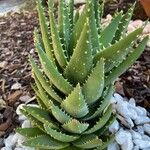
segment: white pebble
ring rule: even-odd
[[[110,127],[109,126],[109,131],[112,133],[116,133],[119,129],[120,128],[119,124],[117,120],[116,119]]]
[[[10,134],[5,140],[4,138],[4,143],[6,147],[8,147],[12,148],[16,145],[17,141],[17,140],[18,139],[14,138],[14,134]]]
[[[130,98],[129,103],[131,105],[135,107],[136,105],[136,103],[134,98]]]
[[[111,104],[116,103],[117,103],[117,101],[115,97],[113,95],[110,100],[110,102]]]
[[[150,141],[146,141],[138,139],[132,141],[137,145],[137,147],[138,145],[140,149],[149,148],[150,146]]]
[[[135,124],[138,125],[148,123],[150,123],[150,118],[145,116],[138,116],[135,121]]]
[[[117,102],[122,101],[124,100],[122,96],[117,93],[114,94],[114,98],[115,98]]]
[[[120,150],[119,146],[116,142],[111,144],[110,144],[107,149],[108,150]]]
[[[141,134],[133,130],[131,130],[132,138],[135,139],[142,139],[142,138]]]
[[[17,82],[18,83],[16,83],[11,86],[11,90],[17,90],[22,88],[22,85],[21,84]]]
[[[34,107],[40,108],[39,107],[39,105],[35,104],[27,104],[27,106]]]
[[[24,107],[22,106],[25,106],[25,104],[21,104],[17,107],[16,111],[17,115],[21,115],[22,114],[20,110]]]
[[[29,120],[25,120],[22,124],[22,128],[30,128],[31,126],[31,124]]]
[[[121,145],[122,150],[133,150],[133,146],[132,137],[131,133],[122,129],[120,130],[119,131],[116,135],[116,139],[117,143]]]
[[[150,135],[150,124],[144,124],[144,126],[143,127],[145,132],[149,135]]]
[[[143,126],[137,126],[137,132],[141,134],[142,135],[144,135],[144,131]]]
[[[1,150],[12,150],[12,148],[8,147],[5,147],[1,148]]]
[[[138,106],[136,108],[141,111],[140,114],[137,114],[143,116],[147,116],[147,110],[145,108]]]
[[[146,141],[150,141],[150,136],[144,135],[142,136],[142,140]]]
[[[140,149],[139,146],[134,146],[133,150],[139,150]]]
[[[131,118],[127,117],[129,118],[125,118],[126,122],[127,122],[129,127],[132,128],[134,127],[134,124]]]

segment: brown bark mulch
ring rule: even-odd
[[[21,103],[27,102],[29,98],[33,99],[33,95],[32,90],[30,84],[31,80],[31,70],[30,66],[28,62],[28,53],[34,54],[33,33],[33,29],[38,26],[37,12],[33,12],[15,13],[6,17],[0,18],[0,137],[6,137],[14,128],[18,124],[17,117],[15,111],[17,106]],[[150,50],[145,50],[140,59],[123,75],[121,77],[120,81],[116,85],[117,92],[128,97],[132,97],[136,99],[137,103],[149,109],[150,108],[150,104],[148,100],[150,99]]]

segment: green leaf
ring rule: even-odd
[[[59,122],[63,124],[69,121],[71,118],[68,114],[65,113],[67,112],[65,112],[57,106],[53,105],[52,104],[51,110],[53,115]]]
[[[130,21],[133,14],[134,9],[135,5],[136,4],[132,5],[132,7],[127,11],[125,15],[124,14],[119,24],[118,29],[116,32],[115,36],[112,42],[113,43],[117,42],[115,41],[120,41],[118,40],[122,37],[120,36],[124,37],[126,34],[125,33],[129,24]]]
[[[144,28],[140,28],[136,30],[125,37],[116,43],[110,46],[102,51],[101,51],[95,55],[94,62],[98,62],[97,61],[101,59],[99,58],[103,58],[107,59],[105,61],[106,64],[106,61],[112,62],[113,64],[113,61],[111,61],[111,58],[118,53],[120,53],[120,51],[124,51],[127,47],[128,49],[130,45],[133,41],[134,42],[135,39],[137,39],[137,36],[142,33],[143,29]],[[116,59],[115,61],[117,61]]]
[[[83,86],[82,90],[85,97],[87,103],[90,104],[94,103],[97,99],[98,101],[98,97],[99,99],[103,91],[104,85],[104,59],[101,59],[96,65],[96,66],[93,70],[89,77],[88,78],[86,82]]]
[[[89,26],[88,22],[86,22],[80,37],[73,54],[66,68],[65,69],[65,73],[64,73],[67,78],[68,78],[70,82],[78,83],[79,82],[83,82],[87,76],[92,66],[92,53],[89,38]],[[79,58],[81,59],[78,59]]]
[[[102,44],[102,49],[104,47],[108,47],[113,39],[114,36],[117,30],[119,23],[121,19],[122,13],[121,12],[119,13],[113,18],[111,22],[100,34],[99,42]]]
[[[65,55],[65,51],[64,51],[62,46],[61,43],[60,38],[58,32],[57,26],[56,25],[54,16],[53,11],[53,4],[52,0],[48,0],[48,4],[49,12],[50,23],[51,27],[50,26],[51,31],[51,35],[53,46],[54,52],[56,59],[61,67],[64,68],[67,64],[67,59]]]
[[[37,136],[42,135],[45,133],[43,132],[39,129],[40,128],[34,127],[32,128],[17,128],[16,131],[17,132],[22,135],[26,137],[33,137]]]
[[[71,36],[71,41],[69,46],[69,50],[70,50],[69,54],[72,55],[73,51],[76,46],[77,42],[79,39],[82,31],[84,27],[84,23],[86,22],[87,18],[87,8],[86,7],[88,6],[85,6],[84,10],[83,10],[81,15],[79,16],[78,20],[74,26],[72,35]]]
[[[67,131],[72,133],[81,134],[82,133],[88,128],[89,124],[87,123],[81,123],[77,120],[76,119],[72,119],[70,120],[66,123],[61,126]]]
[[[47,79],[45,79],[43,74],[35,63],[33,59],[30,57],[30,63],[32,67],[34,73],[42,86],[47,93],[54,99],[59,102],[63,101],[62,100],[53,89],[51,85],[45,80]]]
[[[77,147],[85,149],[89,149],[97,147],[102,145],[102,140],[98,138],[99,137],[93,134],[89,134],[91,135],[86,135],[81,137],[81,138],[74,142],[73,141],[73,145],[75,145]]]
[[[86,116],[84,116],[86,117],[82,119],[85,120],[90,120],[94,118],[100,116],[98,115],[102,115],[101,114],[105,108],[109,105],[110,101],[111,98],[114,91],[114,88],[112,84],[109,86],[108,86],[104,92],[102,99],[102,101],[101,101],[99,106],[96,108],[94,108],[94,112],[93,110],[91,114],[91,112]]]
[[[79,136],[73,135],[68,135],[65,133],[63,133],[59,131],[53,129],[49,126],[45,124],[44,123],[44,127],[47,133],[48,134],[55,139],[62,142],[71,142],[76,140],[80,137]]]
[[[54,150],[64,148],[69,146],[69,144],[67,143],[57,141],[50,137],[51,136],[45,135],[40,135],[42,136],[38,136],[33,138],[28,139],[24,144],[26,146],[34,147],[38,148],[47,149]]]
[[[106,86],[111,83],[114,82],[115,79],[119,76],[132,65],[141,54],[143,51],[147,43],[149,38],[148,37],[148,36],[144,38],[140,43],[136,49],[132,51],[126,59],[116,68],[112,70],[110,74],[106,77],[105,82],[105,86]]]
[[[69,42],[70,32],[70,28],[69,13],[68,4],[66,4],[65,0],[61,0],[59,3],[58,12],[59,13],[58,16],[58,27],[60,36],[63,40],[62,39],[62,44],[63,42],[66,49],[67,51],[68,49]]]
[[[71,92],[72,88],[72,87],[68,82],[58,71],[53,64],[51,60],[49,60],[47,56],[43,50],[41,49],[40,45],[36,44],[36,49],[37,47],[38,54],[41,60],[41,62],[43,66],[44,71],[47,76],[54,85],[60,90],[66,94],[69,94]]]
[[[99,118],[98,122],[96,122],[96,123],[93,127],[89,129],[85,132],[82,134],[90,134],[95,132],[103,127],[107,122],[111,116],[112,112],[112,109],[110,105],[107,109],[107,111],[102,115],[103,116]]]
[[[47,111],[43,109],[35,107],[28,106],[24,106],[23,109],[28,113],[39,121],[43,123],[45,123],[49,125],[53,128],[57,128],[57,127],[53,122],[52,118],[50,117],[50,113]]]
[[[96,148],[95,150],[103,150],[108,147],[109,144],[113,143],[114,139],[115,141],[115,136],[113,135],[109,135],[111,136],[106,136],[104,137],[103,135],[103,141],[102,146]]]
[[[89,20],[90,35],[92,48],[93,50],[93,54],[95,54],[100,48],[99,42],[99,38],[97,26],[96,18],[95,18],[94,5],[92,0],[88,0],[87,3],[87,8],[88,6],[87,11],[87,12]]]
[[[45,132],[44,128],[43,127],[43,123],[40,121],[39,121],[31,115],[29,115],[31,114],[26,111],[27,110],[21,109],[21,113],[27,117],[28,119],[28,121],[29,119],[32,125],[33,126],[38,128],[42,131]]]
[[[37,7],[39,19],[41,31],[43,41],[46,53],[47,53],[49,59],[53,60],[53,56],[51,44],[50,44],[51,42],[49,38],[50,36],[48,29],[47,20],[44,13],[44,8],[42,7],[41,0],[37,0]],[[53,63],[55,62],[53,61],[52,61]]]
[[[78,84],[67,98],[63,101],[62,100],[61,106],[64,110],[72,116],[78,118],[84,117],[89,111],[88,112],[88,107],[86,102],[85,101],[84,97],[82,93],[80,85]]]
[[[103,135],[107,130],[109,133],[109,128],[116,119],[116,115],[112,114],[111,116],[105,125],[105,127],[104,125],[101,129],[96,132],[97,135],[99,136]]]
[[[44,108],[50,110],[51,104],[52,106],[52,101],[48,98],[43,88],[42,90],[42,87],[39,87],[40,85],[37,84],[40,84],[38,80],[36,80],[36,84],[38,85],[38,87],[38,88],[34,86],[32,86],[32,88],[34,91],[36,95],[40,100],[37,99],[38,103],[42,106],[44,106],[40,108]]]

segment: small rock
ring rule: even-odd
[[[29,120],[25,120],[22,124],[22,128],[30,128],[31,126],[31,124]]]
[[[112,133],[116,133],[119,129],[120,128],[119,124],[117,120],[115,120],[113,124],[109,127],[109,131]]]
[[[129,103],[131,105],[135,107],[136,105],[136,103],[134,98],[130,98]]]
[[[12,150],[12,148],[8,147],[4,147],[0,150]]]
[[[21,84],[17,82],[18,83],[16,83],[11,86],[11,90],[17,90],[22,88],[22,85]]]
[[[144,124],[144,126],[143,127],[145,132],[149,135],[150,135],[150,124]]]
[[[140,150],[139,146],[134,146],[133,150]]]
[[[146,141],[138,139],[132,141],[137,145],[137,147],[138,145],[140,149],[149,148],[150,146],[150,141]]]
[[[8,63],[7,61],[2,61],[4,62],[0,62],[0,68],[3,68],[1,69],[5,68]]]
[[[114,98],[115,98],[117,102],[122,101],[124,100],[122,96],[117,93],[114,94]]]
[[[22,106],[25,106],[25,104],[21,104],[17,107],[16,111],[17,115],[21,115],[22,114],[20,110],[24,107]]]
[[[120,129],[116,135],[116,139],[117,143],[121,145],[122,150],[133,150],[133,146],[132,137],[131,133],[122,129],[121,130]]]
[[[117,101],[115,97],[113,95],[110,100],[111,105],[112,104],[117,103]]]
[[[2,99],[0,99],[0,108],[5,108],[6,106],[6,102]]]
[[[25,102],[26,102],[30,99],[32,98],[28,95],[23,95],[25,96],[21,96],[19,99],[20,101]]]
[[[132,138],[135,139],[142,139],[142,138],[141,134],[133,130],[131,130]]]
[[[138,116],[135,121],[134,121],[136,125],[145,124],[146,123],[150,123],[150,118],[148,117],[142,116]]]
[[[110,144],[107,149],[108,150],[120,150],[119,146],[116,142],[111,144]]]
[[[146,141],[150,141],[150,136],[144,135],[142,136],[142,140]]]
[[[18,140],[14,139],[14,134],[10,134],[5,140],[4,138],[4,143],[6,147],[8,147],[12,148],[16,145],[17,141]]]
[[[143,136],[144,135],[144,131],[143,126],[137,126],[137,130],[135,130]]]
[[[139,110],[140,110],[138,114],[138,115],[143,116],[147,116],[147,110],[144,108],[139,106],[135,107]]]

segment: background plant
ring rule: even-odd
[[[126,30],[133,12],[133,7],[129,9],[127,13],[123,15],[122,12],[116,12],[110,24],[104,29],[102,29],[101,22],[104,4],[97,0],[88,0],[84,9],[81,15],[76,11],[74,9],[74,1],[72,0],[68,3],[63,0],[59,2],[58,11],[58,19],[55,19],[53,1],[51,0],[48,1],[49,25],[47,16],[46,18],[40,0],[37,0],[37,8],[39,16],[40,28],[41,35],[37,29],[34,33],[35,37],[35,45],[41,64],[40,68],[30,56],[30,58],[35,84],[33,88],[36,94],[39,107],[24,106],[21,112],[28,117],[32,124],[32,128],[25,128],[16,130],[27,138],[25,145],[41,149],[92,149],[105,149],[109,143],[113,142],[115,136],[108,133],[108,129],[115,119],[115,115],[112,111],[110,103],[110,99],[114,91],[113,84],[116,79],[138,58],[143,51],[149,37],[146,37],[137,45],[138,36],[142,33],[143,28],[138,29],[126,36]]]

